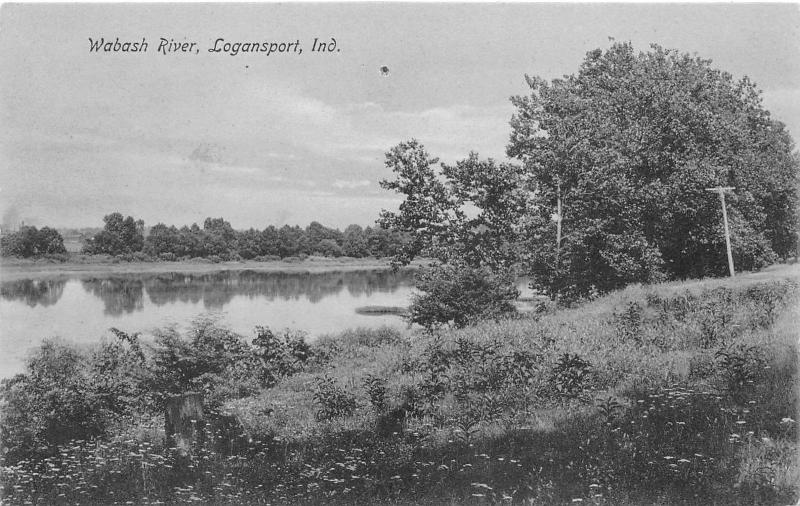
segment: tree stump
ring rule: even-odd
[[[165,412],[165,431],[168,447],[175,447],[182,456],[190,453],[193,446],[197,443],[202,443],[204,425],[203,398],[201,393],[190,392],[185,394],[168,397],[166,401]]]

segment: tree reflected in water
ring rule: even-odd
[[[204,307],[210,310],[219,310],[236,296],[271,300],[297,300],[305,298],[315,304],[326,297],[337,294],[345,290],[352,296],[370,295],[377,291],[391,293],[403,286],[413,286],[413,273],[409,271],[392,272],[386,271],[329,272],[325,273],[268,273],[252,271],[229,271],[201,275],[174,273],[156,275],[144,279],[145,288],[150,299],[156,305],[178,302],[203,303]]]
[[[101,299],[104,304],[104,315],[117,316],[143,310],[144,289],[144,282],[140,279],[132,277],[112,277],[114,278],[90,279],[81,281],[83,288],[88,292]]]
[[[102,300],[104,305],[104,315],[118,316],[143,310],[145,294],[154,305],[159,306],[178,302],[195,304],[202,303],[207,310],[220,310],[236,296],[244,296],[252,299],[261,298],[268,300],[295,300],[306,299],[313,303],[317,303],[330,296],[334,296],[344,291],[351,296],[370,296],[375,292],[391,293],[402,287],[413,286],[413,271],[365,271],[310,273],[268,273],[252,271],[230,271],[202,274],[167,273],[142,275],[132,274],[82,279],[81,284],[85,291]],[[7,300],[21,300],[31,307],[52,305],[58,301],[64,289],[65,280],[23,280],[2,284],[2,297]]]
[[[53,280],[33,280],[28,279],[10,282],[5,282],[0,285],[0,295],[4,300],[13,301],[20,301],[31,307],[41,306],[46,307],[56,304],[62,296],[67,281],[63,279]]]

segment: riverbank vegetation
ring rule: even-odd
[[[2,382],[3,503],[172,502],[251,503],[495,503],[507,501],[537,503],[591,503],[790,504],[798,499],[797,418],[797,331],[799,281],[796,269],[786,269],[734,279],[631,287],[570,310],[539,313],[461,329],[407,334],[391,329],[353,330],[307,343],[301,333],[258,328],[247,339],[206,320],[197,322],[185,336],[166,328],[150,343],[115,328],[104,343],[84,349],[57,340],[44,343],[29,359],[26,372]],[[166,396],[189,391],[203,392],[207,411],[235,416],[237,426],[211,434],[186,457],[165,444],[163,409]]]
[[[712,66],[712,61],[655,45],[638,54],[630,43],[613,42],[609,48],[589,51],[576,74],[550,80],[527,76],[529,94],[511,98],[515,109],[506,154],[520,164],[483,160],[475,152],[455,163],[442,163],[417,140],[402,142],[387,151],[385,164],[393,176],[380,184],[404,200],[397,211],[383,211],[380,224],[410,235],[394,259],[400,265],[422,253],[441,262],[431,276],[446,285],[451,276],[450,268],[488,271],[486,278],[496,292],[509,287],[516,274],[529,276],[533,288],[566,304],[631,284],[725,275],[729,267],[724,251],[729,238],[732,263],[740,270],[754,270],[798,255],[798,195],[800,163],[793,140],[782,123],[773,119],[764,107],[757,87],[746,77],[739,79]],[[720,200],[708,189],[727,187],[725,226]]]
[[[32,355],[25,373],[2,382],[3,499],[10,503],[132,502],[136,503],[533,504],[791,504],[800,498],[797,445],[799,276],[796,267],[776,267],[730,279],[707,279],[727,272],[721,207],[706,187],[733,186],[728,210],[732,255],[739,270],[755,271],[797,254],[798,158],[785,126],[769,117],[753,84],[712,68],[710,61],[658,47],[636,55],[630,43],[613,43],[609,49],[589,52],[576,75],[550,81],[529,77],[530,96],[513,98],[516,109],[508,153],[523,165],[482,160],[475,153],[454,164],[441,163],[414,140],[398,144],[385,155],[392,178],[380,184],[404,199],[397,212],[383,211],[378,229],[398,234],[390,253],[396,267],[426,255],[438,262],[422,273],[406,318],[422,327],[409,331],[356,329],[309,343],[298,332],[257,327],[249,338],[201,320],[185,335],[166,328],[147,344],[128,331],[113,329],[111,339],[88,350],[49,340]],[[155,227],[142,242],[142,254],[167,260],[201,254],[210,259],[299,255],[299,227],[237,233],[222,219],[207,219],[203,227]],[[202,392],[208,416],[189,451],[168,444],[163,409],[168,396]],[[93,253],[117,254],[142,225],[132,219],[110,214],[104,231],[88,244]],[[312,223],[304,232],[310,249],[334,256],[345,253],[346,236]],[[524,315],[515,310],[517,276],[529,275],[533,289],[551,298]],[[272,233],[290,248],[273,250]]]
[[[48,227],[38,230],[34,227],[24,226],[15,232],[4,232],[0,240],[3,257],[41,258],[57,261],[91,261],[95,258],[116,258],[123,261],[150,261],[207,260],[214,263],[244,260],[271,261],[298,261],[310,256],[363,258],[368,257],[380,258],[395,255],[406,237],[402,234],[378,227],[363,227],[353,224],[342,231],[313,222],[305,228],[287,225],[279,228],[271,225],[262,230],[236,230],[222,218],[207,218],[201,227],[196,224],[179,228],[159,223],[146,230],[144,222],[116,212],[105,216],[103,229],[91,236],[82,238],[81,256],[67,253],[62,235],[56,230]]]

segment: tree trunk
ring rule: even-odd
[[[186,455],[190,453],[194,444],[202,442],[204,424],[203,397],[201,393],[191,392],[167,398],[165,409],[165,430],[168,447],[176,447],[181,455]]]

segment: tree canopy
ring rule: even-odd
[[[653,45],[650,51],[636,53],[630,43],[615,43],[607,50],[589,51],[577,74],[550,81],[526,75],[531,94],[511,99],[517,110],[511,121],[512,131],[507,154],[520,160],[534,184],[536,210],[527,217],[529,264],[537,284],[551,292],[562,290],[579,295],[616,288],[630,282],[724,274],[725,250],[719,198],[705,190],[718,185],[736,187],[727,200],[735,263],[739,269],[757,268],[794,251],[797,245],[798,157],[785,126],[771,118],[754,83],[746,77],[738,80],[711,66],[711,61]],[[555,259],[555,222],[552,218],[560,195],[563,204],[561,217],[564,233],[560,258]]]
[[[448,264],[457,259],[472,268],[487,267],[497,272],[514,264],[528,271],[537,289],[570,299],[621,287],[629,283],[723,274],[727,271],[720,199],[706,189],[723,185],[736,188],[726,197],[736,269],[751,270],[798,252],[798,177],[800,160],[785,126],[771,117],[754,82],[714,68],[709,60],[652,45],[649,51],[636,53],[630,43],[613,43],[607,50],[590,50],[577,73],[552,80],[526,76],[531,94],[511,98],[515,108],[507,154],[523,165],[480,160],[474,153],[454,165],[440,164],[415,140],[398,144],[386,154],[386,165],[396,177],[380,184],[404,197],[398,212],[383,211],[380,224],[409,233],[411,238],[394,259],[402,264],[423,253]]]
[[[447,263],[457,260],[475,268],[485,266],[494,269],[507,269],[517,261],[521,218],[526,214],[529,197],[521,168],[515,164],[497,163],[493,159],[481,160],[477,153],[470,153],[467,158],[452,165],[442,163],[437,167],[438,159],[430,157],[418,140],[413,140],[396,145],[386,155],[386,165],[395,175],[395,179],[381,181],[381,186],[405,196],[398,213],[383,210],[379,222],[385,228],[410,233],[411,240],[402,247],[395,259],[396,263],[405,264],[421,253]]]
[[[48,254],[61,254],[66,253],[66,251],[61,234],[55,229],[45,226],[38,230],[32,226],[22,226],[19,231],[11,233],[5,234],[0,238],[0,253],[4,256],[8,256],[29,257]]]
[[[104,217],[104,229],[93,237],[85,246],[85,251],[92,254],[103,254],[116,255],[141,251],[144,246],[144,221],[135,219],[131,216],[125,217],[119,212],[114,212]]]

